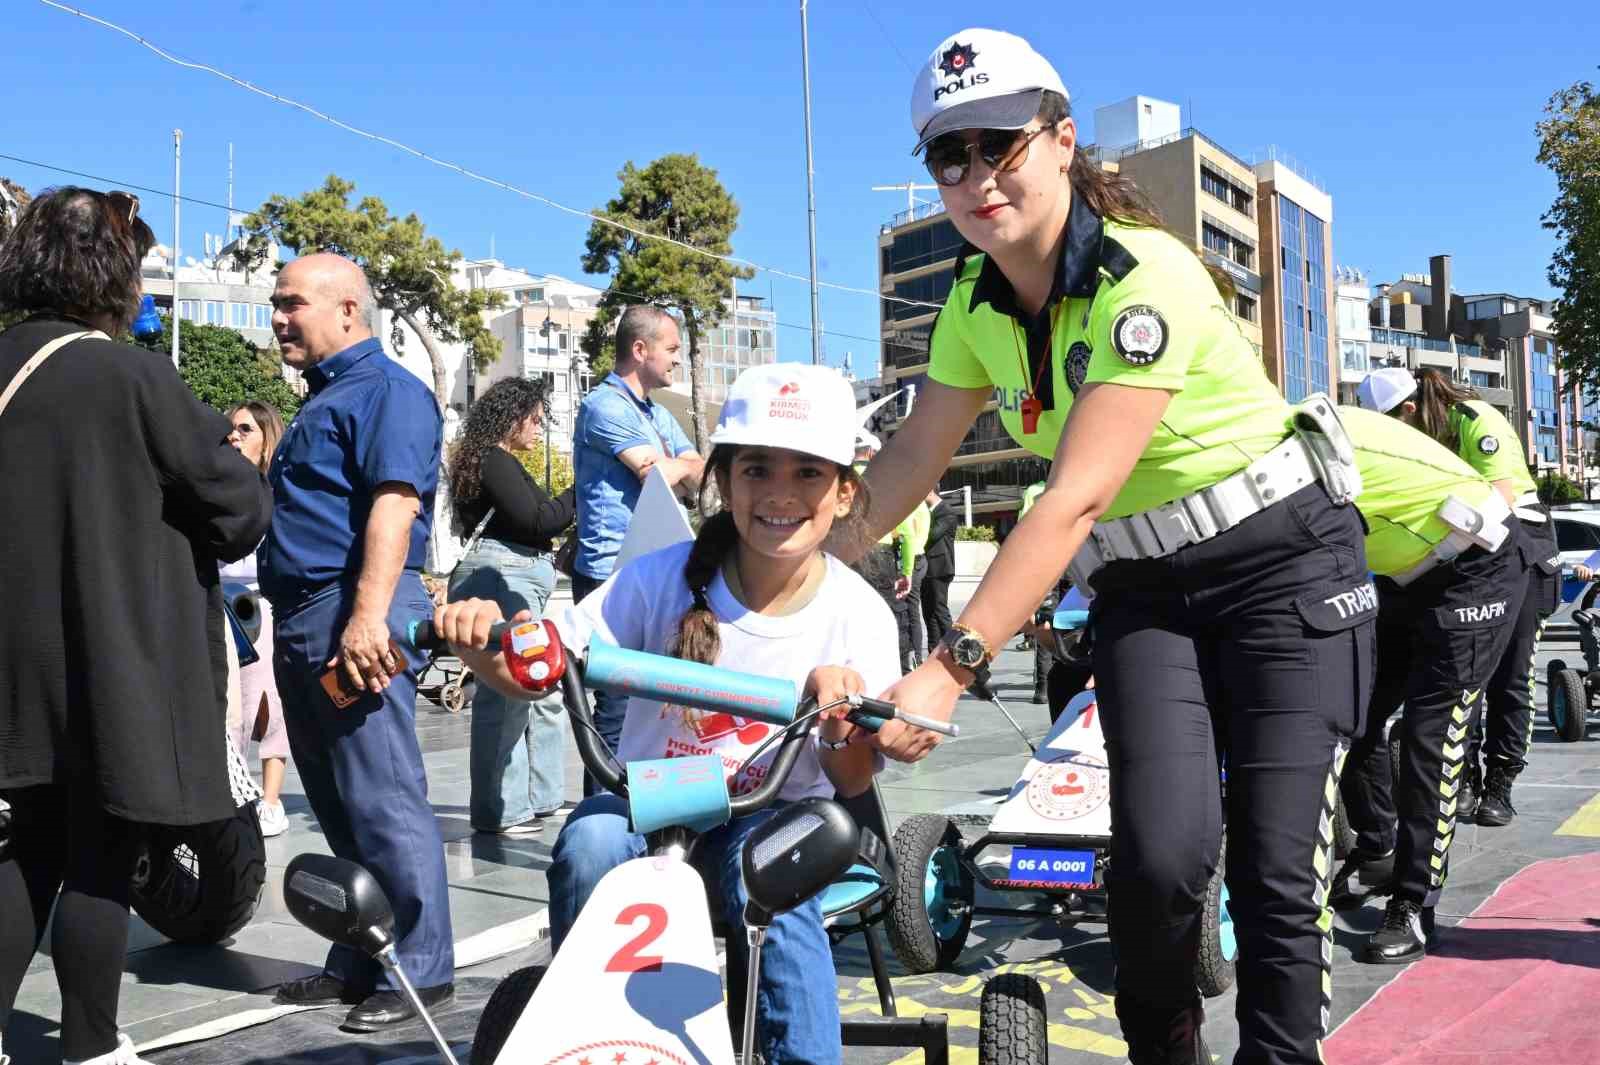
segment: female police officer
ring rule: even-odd
[[[1527,589],[1506,650],[1486,688],[1481,723],[1473,722],[1458,817],[1486,826],[1508,825],[1516,813],[1510,799],[1513,782],[1524,768],[1533,728],[1534,662],[1546,621],[1559,604],[1559,554],[1547,508],[1540,502],[1511,424],[1495,409],[1470,390],[1456,386],[1439,370],[1388,368],[1369,375],[1359,387],[1362,406],[1394,415],[1451,449],[1499,490],[1517,514],[1518,551]],[[1480,777],[1479,747],[1486,747],[1484,761],[1487,772]]]
[[[965,30],[940,44],[918,76],[911,105],[918,141],[954,225],[980,251],[964,261],[931,339],[930,375],[912,415],[867,470],[879,533],[908,512],[936,481],[969,427],[994,396],[1006,432],[1035,454],[1055,460],[1047,489],[1005,542],[960,620],[929,660],[889,691],[888,698],[941,718],[1073,561],[1073,583],[1095,595],[1093,664],[1107,733],[1113,814],[1111,935],[1118,955],[1116,1010],[1134,1063],[1208,1062],[1191,964],[1198,948],[1202,895],[1221,843],[1218,746],[1227,745],[1229,889],[1238,942],[1239,1063],[1316,1063],[1328,1006],[1325,899],[1332,786],[1368,692],[1375,604],[1370,599],[1359,515],[1345,502],[1357,487],[1330,403],[1317,399],[1304,436],[1288,433],[1294,412],[1271,385],[1195,254],[1161,230],[1129,186],[1081,157],[1060,76],[1024,40],[991,30]],[[890,756],[913,761],[937,742],[932,733],[889,727],[875,740]]]
[[[1354,443],[1363,487],[1356,504],[1367,521],[1366,557],[1374,574],[1379,605],[1377,676],[1364,726],[1356,740],[1341,785],[1357,846],[1336,876],[1335,907],[1349,873],[1360,868],[1364,882],[1388,881],[1372,893],[1392,892],[1384,923],[1358,955],[1367,962],[1398,964],[1422,956],[1446,873],[1448,852],[1457,822],[1468,728],[1487,683],[1504,654],[1524,592],[1525,580],[1510,506],[1486,478],[1438,444],[1396,420],[1366,410],[1350,409],[1341,418]],[[1400,794],[1393,800],[1385,723],[1402,701]]]

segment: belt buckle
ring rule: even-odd
[[[1203,538],[1197,535],[1196,524],[1187,511],[1185,499],[1180,499],[1145,512],[1150,531],[1157,544],[1160,553],[1148,557],[1163,557]]]

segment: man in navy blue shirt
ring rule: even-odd
[[[648,399],[651,391],[669,385],[681,358],[681,337],[676,321],[661,308],[636,304],[627,308],[617,323],[614,371],[583,399],[575,425],[574,456],[577,509],[575,534],[580,538],[572,584],[574,601],[580,600],[609,578],[630,525],[644,479],[657,468],[680,494],[697,489],[705,464],[669,411]],[[614,752],[620,737],[627,698],[597,692],[594,718],[598,730]],[[594,794],[600,786],[586,773],[585,795]]]
[[[276,507],[260,557],[260,583],[275,612],[274,667],[293,757],[314,812],[334,854],[360,863],[376,877],[395,909],[399,956],[429,1006],[453,998],[453,941],[442,842],[427,796],[425,771],[415,731],[416,672],[423,660],[404,640],[409,620],[431,617],[433,607],[420,579],[431,522],[441,447],[441,418],[429,388],[385,355],[370,331],[373,297],[361,269],[339,256],[318,253],[297,259],[280,270],[274,291],[272,325],[286,363],[304,372],[312,394],[281,441],[269,474]],[[344,1026],[351,1031],[376,1031],[414,1018],[415,1012],[378,963],[358,952],[335,945],[320,974],[282,985],[277,1001],[298,1005],[353,1004]],[[319,680],[333,666],[357,699],[340,710]],[[391,650],[391,633],[400,636],[403,655]]]

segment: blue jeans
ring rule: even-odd
[[[823,928],[819,898],[813,897],[801,906],[774,919],[763,950],[756,1015],[760,1033],[757,1044],[769,1062],[837,1065],[842,1059],[835,971],[827,935]],[[550,927],[553,946],[558,950],[601,877],[619,864],[647,854],[644,836],[630,832],[626,801],[608,793],[585,799],[570,816],[555,844],[548,879],[551,894]],[[710,831],[698,842],[695,862],[721,902],[723,920],[733,929],[742,929],[745,898],[740,859],[743,842],[776,808],[769,809]],[[727,950],[743,953],[748,949],[742,934],[728,937]]]
[[[593,721],[599,734],[605,741],[607,748],[613,753],[618,749],[628,701],[626,696],[606,691],[596,691],[591,693]],[[593,578],[578,572],[571,579],[574,604],[579,602],[604,583],[604,579]],[[587,797],[608,792],[586,770],[584,779],[583,794]]]
[[[519,824],[560,809],[564,795],[564,703],[559,692],[535,701],[512,699],[479,682],[475,688],[470,729],[470,821],[479,830],[494,831]],[[484,537],[450,576],[449,599],[481,598],[495,600],[508,619],[525,608],[541,618],[556,581],[550,558],[523,546]]]
[[[315,816],[333,854],[363,865],[376,879],[393,906],[399,957],[409,978],[420,988],[451,983],[454,966],[449,894],[441,835],[427,796],[427,781],[415,723],[417,670],[424,660],[405,640],[407,666],[382,694],[365,693],[347,709],[336,709],[318,680],[337,649],[354,601],[353,586],[331,586],[299,604],[276,603],[273,664],[293,759]],[[324,970],[360,992],[397,988],[379,962],[350,947],[333,945]],[[409,622],[432,617],[433,606],[416,572],[402,574],[387,614],[391,633],[406,633]]]

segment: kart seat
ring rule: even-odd
[[[875,780],[869,790],[853,798],[834,797],[849,812],[862,832],[856,863],[823,891],[821,898],[824,925],[834,947],[856,933],[863,935],[883,1017],[896,1017],[898,1013],[877,926],[883,922],[889,912],[895,876],[894,858],[889,843],[892,837],[880,791]],[[728,951],[727,1012],[736,1034],[742,1028],[745,968],[741,957],[736,952]],[[726,941],[733,932],[722,919],[712,886],[708,884],[709,904],[714,934]]]

